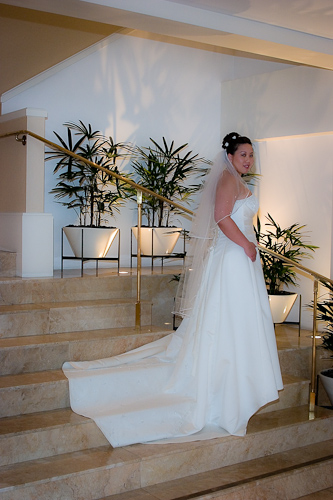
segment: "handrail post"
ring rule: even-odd
[[[137,244],[137,289],[136,310],[136,314],[135,325],[138,329],[141,325],[141,234],[142,212],[142,191],[137,190],[137,196],[138,218]]]
[[[309,413],[313,413],[315,408],[316,394],[316,346],[317,324],[317,308],[318,286],[318,279],[314,279],[314,287],[313,310],[313,322],[312,345],[312,355],[311,378],[311,385],[309,405]]]

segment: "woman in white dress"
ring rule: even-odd
[[[178,309],[184,318],[177,331],[155,342],[121,355],[95,361],[64,363],[63,370],[69,380],[71,406],[73,411],[93,419],[114,447],[169,438],[205,439],[227,434],[245,435],[249,418],[261,407],[278,398],[278,391],[283,388],[276,346],[274,328],[253,229],[253,218],[258,209],[257,201],[243,180],[242,175],[248,173],[254,162],[251,140],[233,132],[224,137],[223,146],[224,151],[215,161],[204,187],[199,208],[192,226],[189,256]]]

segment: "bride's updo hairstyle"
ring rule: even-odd
[[[226,150],[227,154],[229,154],[234,155],[238,148],[240,144],[248,144],[252,146],[252,142],[251,141],[248,137],[244,136],[242,136],[236,132],[231,132],[224,137],[222,144],[222,148]]]

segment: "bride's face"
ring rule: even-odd
[[[249,144],[239,144],[238,148],[234,154],[228,154],[228,158],[236,170],[240,175],[248,173],[253,165],[254,161],[254,155],[252,146]]]

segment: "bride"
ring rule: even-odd
[[[69,381],[71,407],[75,412],[93,419],[111,444],[115,447],[138,443],[186,437],[190,440],[205,439],[227,434],[245,436],[248,420],[261,407],[278,398],[278,391],[283,388],[276,346],[274,328],[253,229],[253,218],[258,209],[258,203],[241,176],[248,173],[255,161],[251,140],[232,131],[223,139],[223,151],[216,160],[205,183],[199,208],[192,226],[190,247],[180,296],[177,301],[183,320],[177,331],[161,339],[121,355],[90,362],[66,362],[62,368]]]

